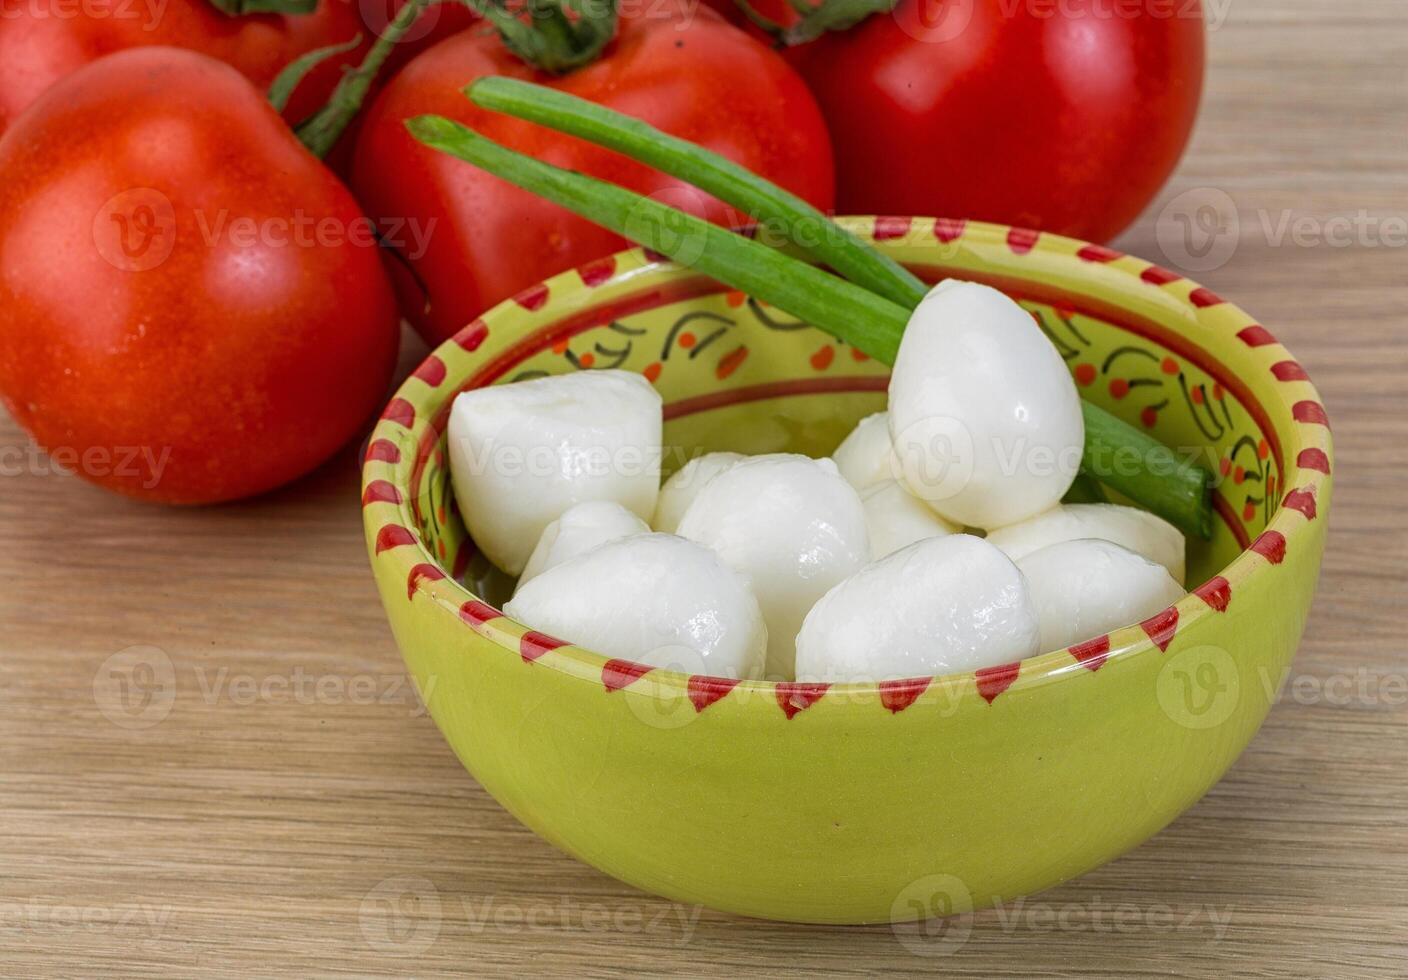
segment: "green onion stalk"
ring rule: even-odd
[[[409,131],[425,145],[459,158],[627,238],[829,332],[886,365],[893,365],[909,316],[928,290],[921,280],[799,198],[710,151],[661,132],[638,120],[550,88],[493,76],[475,81],[464,92],[478,106],[529,121],[610,149],[695,186],[747,214],[766,228],[780,227],[806,261],[610,183],[556,167],[497,144],[461,124],[433,115],[406,120]],[[1082,401],[1086,435],[1081,478],[1072,499],[1103,499],[1102,484],[1199,538],[1211,534],[1211,473],[1099,407]]]

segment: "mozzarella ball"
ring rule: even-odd
[[[727,566],[708,549],[675,536],[651,533],[609,542],[546,571],[521,588],[503,610],[509,616],[537,630],[604,655],[651,666],[713,676],[753,679],[761,675],[766,655],[767,634],[761,611],[743,576]]]
[[[1015,523],[1057,504],[1067,492],[1078,470],[1084,443],[1083,417],[1077,390],[1059,354],[1028,313],[999,291],[983,285],[947,279],[930,292],[915,310],[903,335],[890,384],[890,430],[905,484],[951,523],[987,529]]]
[[[666,533],[675,533],[684,514],[704,485],[715,476],[746,458],[743,454],[729,452],[714,452],[693,459],[667,480],[661,490],[654,517],[654,529]]]
[[[589,500],[613,500],[646,521],[652,516],[658,494],[663,420],[661,397],[644,377],[624,371],[592,371],[494,386],[462,393],[454,402],[449,427],[449,447],[453,484],[465,524],[479,549],[497,566],[511,575],[520,575],[545,528],[574,504]]]
[[[888,480],[871,487],[861,493],[873,559],[878,560],[921,540],[959,533],[963,530],[943,520],[924,502],[915,497],[901,484],[894,480]]]
[[[864,510],[856,491],[840,476],[834,463],[796,455],[764,455],[741,462],[714,477],[703,487],[680,523],[679,535],[712,548],[726,563],[747,577],[762,609],[770,637],[766,676],[790,680],[794,675],[794,639],[808,611],[824,593],[865,565],[871,555]]]
[[[1016,566],[997,549],[973,535],[958,534],[921,541],[871,565],[828,592],[807,617],[797,640],[797,678],[834,683],[879,681],[969,671],[1025,659],[1039,652],[1039,625],[1027,586]]]
[[[587,552],[604,543],[639,534],[649,533],[650,527],[633,513],[613,501],[590,501],[572,506],[557,520],[548,525],[529,559],[519,582],[519,587],[551,568]]]
[[[880,412],[864,418],[839,446],[832,457],[842,477],[858,491],[862,491],[874,485],[895,478],[888,412]]]
[[[1016,562],[1036,551],[1066,541],[1085,539],[1098,539],[1112,542],[1163,566],[1175,580],[1181,583],[1185,576],[1185,538],[1178,529],[1163,519],[1137,508],[1113,504],[1094,503],[1059,505],[1025,521],[990,532],[986,538]]]
[[[1041,644],[1044,651],[1058,650],[1147,619],[1176,602],[1185,592],[1162,566],[1116,544],[1101,540],[1087,539],[1058,543],[1031,553],[1017,563],[1026,576],[1041,628]]]

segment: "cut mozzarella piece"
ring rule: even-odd
[[[602,544],[634,535],[649,533],[650,527],[636,515],[613,501],[589,501],[573,506],[545,529],[519,580],[519,588],[549,569],[585,553]]]
[[[901,484],[894,480],[887,480],[861,492],[861,498],[865,512],[873,559],[878,560],[922,540],[959,533],[963,530],[943,520],[924,502],[915,497]]]
[[[1039,653],[1039,621],[1024,579],[1014,564],[997,549],[973,535],[957,534],[922,541],[871,565],[827,593],[807,617],[797,641],[797,675],[800,680],[839,683],[900,679],[974,670],[1020,660]]]
[[[759,606],[743,577],[702,546],[671,535],[645,534],[610,542],[548,570],[525,585],[504,608],[505,614],[537,630],[609,657],[696,674],[743,679],[760,677],[766,656],[767,633]]]
[[[679,534],[714,549],[724,561],[747,577],[762,608],[770,636],[767,677],[790,680],[794,674],[794,640],[806,614],[822,594],[867,564],[870,552],[864,509],[855,490],[840,476],[834,462],[795,455],[768,455],[750,458],[717,475],[704,486],[680,523]]]
[[[1030,519],[989,533],[987,539],[1017,562],[1034,552],[1058,543],[1083,539],[1098,539],[1112,542],[1163,566],[1177,582],[1183,582],[1185,575],[1185,538],[1177,528],[1153,514],[1128,506],[1097,503],[1059,505]]]
[[[675,533],[684,514],[704,485],[715,476],[747,458],[741,454],[730,452],[713,452],[692,460],[667,480],[661,490],[654,518],[654,530],[666,533]]]
[[[908,488],[952,523],[982,528],[1000,527],[1028,518],[1058,503],[1072,484],[1082,457],[1085,428],[1077,390],[1059,354],[1028,312],[998,290],[974,283],[948,280],[936,286],[917,307],[902,338],[890,384],[890,430],[901,475]]]
[[[449,448],[454,489],[468,530],[479,548],[495,565],[511,575],[520,575],[545,528],[576,502],[610,499],[647,521],[654,511],[659,490],[663,401],[651,384],[639,375],[622,371],[591,371],[472,390],[460,395],[454,402],[449,427]]]
[[[888,412],[880,412],[864,418],[839,446],[832,457],[842,477],[858,491],[863,491],[881,482],[894,479],[895,473]]]
[[[1089,539],[1063,542],[1033,552],[1017,563],[1026,577],[1041,626],[1042,650],[1053,651],[1098,637],[1120,627],[1138,623],[1169,607],[1184,595],[1183,589],[1169,574],[1165,567],[1109,541]]]

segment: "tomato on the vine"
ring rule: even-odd
[[[973,218],[1044,229],[1096,241],[1108,240],[1130,224],[1169,177],[1188,141],[1200,101],[1204,67],[1204,27],[1200,0],[1017,2],[1001,0],[899,0],[893,10],[873,14],[844,30],[822,31],[818,39],[787,50],[787,56],[807,80],[824,113],[837,151],[837,207],[844,212]],[[785,30],[796,32],[801,18],[786,0],[758,0],[754,7]],[[831,12],[823,1],[820,18]]]
[[[535,80],[635,116],[663,130],[723,154],[827,210],[833,205],[833,167],[830,142],[816,104],[799,77],[776,54],[705,9],[687,10],[682,1],[639,6],[621,14],[619,32],[596,61],[559,76],[533,69],[510,52],[497,36],[464,31],[418,56],[389,84],[365,117],[357,149],[352,184],[371,215],[417,220],[435,230],[423,255],[402,255],[405,264],[398,279],[404,311],[430,342],[443,341],[487,308],[545,278],[625,247],[622,239],[546,201],[417,143],[404,128],[405,119],[431,113],[454,119],[503,144],[546,161],[614,182],[723,223],[734,218],[722,204],[660,173],[574,139],[474,107],[461,93],[468,82],[490,74]]]
[[[271,489],[311,470],[357,434],[385,397],[399,341],[399,318],[374,231],[345,186],[298,141],[260,91],[231,67],[203,55],[173,48],[145,47],[113,54],[75,72],[43,94],[0,139],[0,395],[12,414],[42,445],[82,459],[82,475],[127,495],[174,503],[205,503],[240,498]]]
[[[201,52],[233,66],[264,90],[292,60],[312,50],[350,42],[361,35],[360,47],[316,67],[293,94],[286,117],[296,122],[326,102],[346,67],[357,64],[393,14],[365,0],[320,0],[312,13],[227,14],[209,0],[84,0],[80,4],[54,0],[34,0],[0,18],[0,133],[31,103],[58,80],[103,56],[136,47],[173,46]],[[414,53],[473,22],[474,16],[458,2],[433,6],[397,51],[392,67]],[[401,0],[387,0],[398,8]]]

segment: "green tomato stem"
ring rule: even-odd
[[[347,72],[334,90],[328,103],[294,129],[301,142],[320,159],[325,158],[360,110],[373,83],[395,47],[425,10],[441,0],[408,0],[371,48],[360,66]]]
[[[874,14],[892,12],[897,0],[822,0],[815,2],[808,0],[789,0],[789,5],[797,16],[791,26],[785,27],[760,13],[749,0],[735,0],[735,5],[752,24],[771,38],[777,47],[788,47],[806,44],[829,32],[844,32]]]
[[[272,83],[267,96],[270,102],[278,112],[283,113],[293,93],[311,71],[327,60],[354,51],[361,44],[363,35],[359,33],[346,43],[325,46],[308,52],[288,64]]]
[[[615,34],[619,15],[614,0],[528,0],[524,17],[507,9],[502,0],[408,0],[377,40],[359,66],[347,72],[325,106],[294,129],[301,142],[319,158],[325,158],[360,111],[373,84],[394,49],[427,9],[441,2],[463,2],[496,28],[503,44],[529,65],[553,73],[563,73],[596,60]],[[294,85],[315,63],[292,66],[279,97],[286,101]],[[314,53],[323,59],[337,52],[331,48]]]
[[[616,0],[525,0],[523,6],[527,23],[504,9],[503,0],[469,0],[472,6],[496,27],[504,44],[523,61],[537,69],[555,74],[564,74],[598,59],[605,47],[615,36],[618,20]]]

